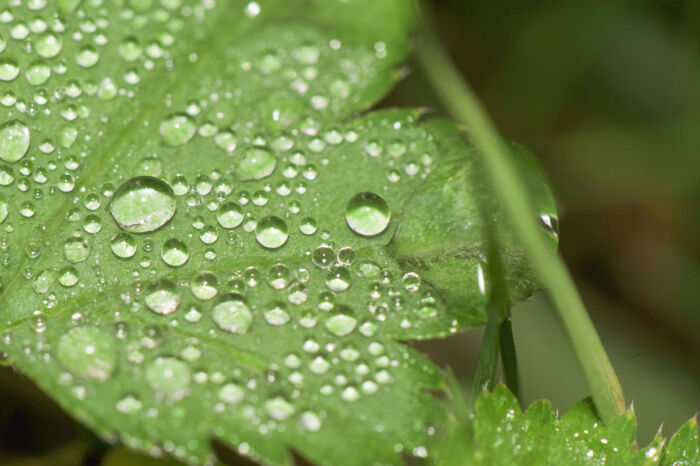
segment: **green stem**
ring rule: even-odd
[[[418,47],[418,59],[427,77],[447,109],[457,120],[466,125],[476,146],[480,150],[484,166],[494,190],[502,202],[525,251],[531,259],[538,275],[548,290],[549,296],[570,339],[586,378],[598,411],[604,422],[608,422],[625,411],[624,398],[619,382],[597,333],[587,313],[581,298],[562,260],[550,250],[536,221],[536,215],[530,203],[524,184],[512,163],[510,152],[489,120],[473,92],[464,81],[426,21],[424,33]]]
[[[482,391],[493,389],[495,382],[498,365],[499,345],[499,336],[500,320],[497,312],[489,312],[489,317],[481,346],[471,390],[471,398],[472,406]]]
[[[500,337],[499,337],[501,357],[505,381],[507,386],[516,397],[522,403],[520,391],[520,381],[517,360],[517,355],[512,330],[512,324],[510,315],[501,323],[500,330]]]

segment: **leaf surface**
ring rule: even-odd
[[[409,1],[373,1],[57,0],[27,0],[0,10],[0,221],[3,262],[0,297],[2,355],[103,437],[155,455],[167,453],[194,464],[212,461],[211,438],[235,447],[240,453],[270,464],[290,464],[290,450],[324,464],[400,464],[403,455],[426,456],[433,443],[435,427],[444,421],[445,407],[427,392],[445,385],[436,367],[400,341],[443,336],[484,322],[487,279],[484,275],[481,221],[487,191],[480,183],[473,150],[460,129],[445,120],[423,122],[417,110],[388,110],[356,116],[386,94],[398,77],[397,67],[409,51],[412,16]],[[529,294],[538,284],[504,232],[512,261],[512,286],[518,299]],[[536,175],[531,178],[539,213],[554,215],[551,196]],[[489,213],[500,218],[497,205]]]
[[[482,392],[476,403],[468,424],[452,423],[453,427],[446,436],[435,463],[443,465],[461,464],[478,465],[558,465],[565,464],[588,465],[698,465],[699,454],[698,429],[696,420],[692,419],[682,426],[669,440],[662,437],[660,433],[644,448],[638,448],[635,443],[636,419],[632,411],[628,411],[606,426],[600,420],[590,399],[582,400],[559,418],[549,402],[544,400],[534,402],[523,412],[514,396],[506,387],[500,385],[492,393]]]

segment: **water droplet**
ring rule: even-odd
[[[322,422],[320,417],[316,414],[312,412],[308,411],[303,413],[300,417],[300,423],[303,428],[311,432],[317,432],[322,426]]]
[[[281,326],[286,324],[290,321],[290,316],[286,309],[285,303],[273,303],[268,310],[264,311],[264,316],[267,323],[274,326]]]
[[[221,387],[218,393],[218,398],[222,401],[229,404],[236,404],[242,401],[245,397],[245,391],[240,385],[233,383],[227,383]]]
[[[100,382],[105,382],[110,378],[116,367],[117,361],[117,352],[111,335],[105,331],[92,327],[79,327],[71,330],[61,336],[57,346],[57,357],[62,366],[78,377],[87,378]]]
[[[34,291],[41,294],[48,292],[49,289],[56,279],[56,274],[52,270],[48,269],[43,271],[37,276],[32,284]]]
[[[307,217],[302,220],[299,228],[302,233],[306,235],[311,235],[317,232],[317,224],[316,220],[310,217]]]
[[[344,336],[348,335],[353,332],[357,324],[357,320],[353,317],[345,314],[337,314],[326,321],[325,325],[327,330],[333,334],[337,336]]]
[[[288,228],[286,222],[280,218],[275,216],[270,216],[264,218],[258,222],[255,232],[256,239],[262,247],[273,249],[278,248],[285,244],[288,238]]]
[[[186,244],[179,240],[174,238],[173,238],[166,241],[163,245],[161,256],[164,262],[170,266],[177,267],[184,265],[189,260],[189,250]]]
[[[11,81],[15,79],[20,73],[20,69],[16,62],[12,59],[8,58],[0,59],[0,81]]]
[[[140,411],[142,407],[141,401],[131,395],[127,395],[116,403],[116,409],[120,412],[124,414],[134,414]]]
[[[210,272],[200,272],[193,280],[191,284],[191,290],[193,295],[200,300],[208,300],[214,298],[218,293],[218,280],[214,274]]]
[[[232,229],[237,227],[243,222],[244,216],[240,205],[234,202],[227,202],[220,206],[217,212],[217,219],[219,223],[223,228]]]
[[[77,263],[82,262],[86,260],[89,254],[90,250],[88,242],[79,237],[75,237],[67,240],[64,244],[64,253],[67,260],[72,263]]]
[[[268,176],[274,172],[277,164],[277,159],[271,152],[265,149],[257,147],[252,147],[245,152],[236,162],[236,172],[241,180],[259,180]]]
[[[212,317],[216,324],[223,330],[231,333],[246,334],[252,325],[253,321],[253,315],[241,295],[236,293],[227,293],[221,297],[212,310]]]
[[[290,281],[291,274],[289,270],[285,265],[281,264],[277,264],[272,267],[269,270],[266,278],[268,283],[272,288],[277,289],[283,289],[287,287]]]
[[[162,227],[174,216],[176,209],[176,203],[173,191],[168,184],[157,178],[145,176],[130,179],[121,185],[116,191],[113,199],[109,206],[110,213],[120,227],[131,232],[139,233],[150,232]]]
[[[90,68],[96,65],[100,57],[98,51],[94,47],[90,46],[86,46],[81,48],[76,55],[76,62],[82,67],[86,68]]]
[[[294,414],[294,407],[287,401],[281,397],[277,397],[266,401],[264,405],[265,410],[270,417],[278,421],[283,421],[290,417],[290,416]]]
[[[132,62],[140,58],[143,52],[143,48],[135,38],[131,37],[125,39],[120,43],[118,51],[120,56],[127,62]]]
[[[331,247],[323,245],[318,247],[313,251],[312,256],[312,261],[317,267],[322,268],[327,268],[331,267],[334,263],[336,258],[335,253]]]
[[[158,314],[167,315],[176,311],[181,302],[181,297],[175,284],[171,281],[167,279],[160,279],[149,286],[146,294],[144,300],[149,309]]]
[[[30,129],[20,121],[14,120],[6,123],[0,126],[0,158],[5,161],[10,162],[15,162],[23,158],[27,152],[30,142]]]
[[[388,205],[382,197],[374,193],[368,192],[364,192],[353,196],[347,205],[345,215],[347,223],[352,230],[363,236],[373,236],[381,233],[388,227],[390,220],[390,213]]]
[[[178,146],[187,143],[194,135],[196,131],[196,125],[193,119],[189,116],[185,114],[173,114],[163,121],[160,125],[159,130],[165,144],[171,146]]]
[[[137,248],[136,243],[132,236],[126,233],[118,233],[112,238],[110,246],[112,251],[117,257],[126,259],[134,256],[136,252]]]
[[[351,277],[350,273],[348,269],[344,267],[335,267],[331,269],[328,275],[325,283],[328,289],[334,292],[338,293],[346,291],[350,287],[351,283]]]
[[[191,378],[191,372],[189,367],[182,361],[173,357],[159,357],[149,364],[145,371],[145,379],[154,390],[171,401],[179,400],[187,395]]]
[[[79,280],[78,276],[77,271],[74,267],[69,266],[62,268],[59,272],[58,280],[61,285],[65,287],[71,287],[77,284]]]

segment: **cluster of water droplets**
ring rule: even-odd
[[[218,24],[222,2],[199,0],[59,1],[59,12],[46,0],[11,1],[9,7],[0,6],[0,253],[4,271],[1,292],[16,300],[20,294],[29,312],[12,311],[4,318],[11,326],[29,320],[32,337],[4,335],[3,346],[58,369],[58,384],[79,400],[94,401],[105,387],[116,385],[113,405],[126,426],[133,418],[147,422],[191,410],[238,420],[261,435],[298,428],[312,434],[332,422],[328,408],[339,402],[366,420],[362,400],[391,391],[417,363],[409,352],[389,338],[455,331],[434,289],[420,278],[418,265],[399,265],[382,249],[392,239],[406,198],[432,172],[435,148],[428,133],[416,126],[414,115],[393,114],[342,124],[326,124],[334,115],[346,116],[364,107],[360,97],[388,52],[382,42],[370,50],[334,40],[307,26],[268,29],[239,48],[212,37],[194,53],[179,42],[205,40],[192,30]],[[124,441],[142,449],[160,448],[187,459],[206,447],[193,440],[186,449],[176,442],[159,446],[125,434]],[[234,21],[256,21],[264,12],[258,2],[237,3]],[[231,440],[245,454],[248,446],[232,435]],[[389,427],[380,423],[370,427],[379,434]],[[425,447],[416,446],[412,454],[425,457]]]

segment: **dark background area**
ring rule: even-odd
[[[666,435],[700,410],[700,2],[664,0],[599,1],[434,0],[434,20],[438,32],[467,81],[473,86],[502,134],[527,146],[539,157],[554,187],[560,211],[560,249],[575,279],[638,416],[640,444],[647,442],[663,422]],[[85,464],[147,464],[122,450],[103,455],[105,446],[68,417],[29,382],[4,367],[0,371],[0,463],[20,465],[72,465],[82,456]],[[589,392],[566,338],[542,292],[514,309],[514,333],[519,354],[525,402],[547,397],[562,412]],[[441,365],[449,365],[467,386],[478,356],[481,331],[475,330],[443,340],[418,345]],[[409,62],[407,76],[381,106],[426,106],[440,114],[440,104],[416,65]]]

